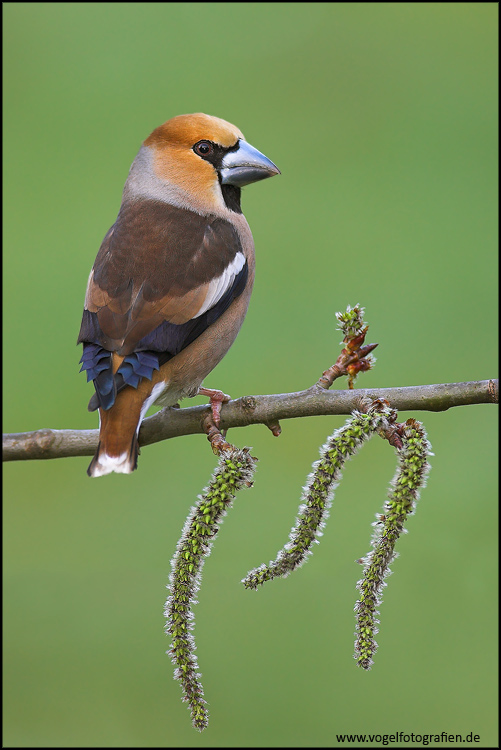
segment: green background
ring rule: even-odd
[[[235,396],[300,390],[312,384],[339,353],[334,311],[359,302],[366,307],[371,341],[379,341],[377,369],[360,377],[358,387],[454,382],[496,377],[497,3],[154,4],[6,3],[4,11],[4,430],[12,433],[41,428],[94,428],[98,419],[85,408],[92,391],[79,371],[76,342],[88,274],[103,236],[116,217],[127,171],[142,141],[153,128],[176,114],[201,111],[228,119],[281,168],[283,175],[245,189],[242,204],[256,240],[257,278],[248,318],[233,349],[205,383]],[[289,420],[278,440],[262,425],[229,432],[238,445],[250,445],[260,460],[254,488],[236,499],[207,562],[195,616],[199,663],[211,715],[209,727],[201,736],[193,729],[168,657],[162,615],[171,557],[188,511],[216,462],[203,435],[187,437],[144,448],[136,474],[90,480],[85,473],[88,457],[5,465],[4,680],[4,744],[12,746],[206,747],[337,746],[336,733],[477,733],[483,746],[497,744],[496,408],[480,405],[412,415],[424,420],[435,454],[432,471],[385,591],[375,667],[365,674],[352,659],[358,557],[368,552],[374,514],[381,508],[396,459],[388,445],[376,438],[347,466],[322,541],[304,568],[253,593],[238,583],[249,569],[271,559],[286,540],[297,510],[301,486],[327,435],[344,422],[342,416]]]

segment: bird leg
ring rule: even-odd
[[[228,396],[220,391],[215,391],[211,389],[200,389],[205,392],[200,395],[206,395],[209,390],[209,394],[216,394],[215,401],[212,395],[210,397],[211,410],[204,413],[202,419],[202,427],[211,445],[213,452],[218,455],[235,447],[225,441],[225,435],[219,430],[219,414],[222,403],[230,400]]]
[[[198,391],[198,395],[203,395],[209,397],[213,420],[216,427],[219,428],[220,420],[220,416],[222,404],[230,401],[231,397],[219,390],[200,387]]]

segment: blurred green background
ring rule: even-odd
[[[281,168],[282,176],[245,189],[242,203],[257,245],[257,278],[248,318],[233,349],[205,383],[236,396],[304,389],[335,359],[339,350],[334,312],[358,301],[366,307],[371,341],[379,341],[377,369],[359,378],[359,388],[464,381],[496,377],[497,4],[491,3],[87,3],[5,3],[4,14],[4,431],[17,432],[42,428],[93,428],[98,419],[86,409],[92,390],[79,373],[77,338],[87,277],[104,234],[115,220],[127,171],[141,143],[154,127],[176,114],[201,111],[228,119]],[[293,525],[303,482],[322,442],[345,418],[313,418],[284,422],[279,440],[260,425],[230,432],[237,445],[250,445],[260,460],[254,488],[237,498],[207,563],[195,615],[199,662],[212,718],[202,736],[193,730],[167,655],[162,614],[171,559],[188,510],[208,480],[215,460],[203,435],[187,437],[145,448],[135,475],[88,479],[86,458],[4,465],[4,746],[204,747],[337,746],[336,733],[477,733],[483,746],[497,745],[496,407],[480,404],[439,414],[421,412],[435,453],[429,480],[399,551],[381,609],[380,647],[371,673],[359,671],[352,658],[358,557],[368,552],[374,514],[382,507],[396,460],[388,445],[375,438],[347,467],[322,542],[306,566],[285,581],[274,581],[254,595],[238,583],[249,569],[274,557]]]

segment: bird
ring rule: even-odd
[[[246,141],[240,129],[225,120],[202,113],[174,116],[152,131],[143,143],[128,173],[117,218],[105,236],[88,279],[78,344],[83,344],[81,367],[96,389],[87,408],[99,412],[99,444],[86,473],[93,478],[113,473],[130,473],[137,468],[139,427],[151,405],[174,406],[182,399],[200,394],[209,396],[215,423],[219,424],[221,405],[230,398],[219,390],[202,387],[203,381],[226,354],[240,330],[248,308],[255,275],[254,240],[241,208],[241,189],[247,185],[281,173],[272,161]]]

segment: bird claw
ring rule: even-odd
[[[230,450],[233,446],[225,440],[226,430],[221,431],[219,427],[220,423],[220,415],[222,404],[230,401],[230,396],[217,389],[210,389],[201,387],[198,391],[198,395],[204,395],[209,397],[211,410],[202,418],[202,426],[212,447],[213,452],[217,455],[225,451]]]
[[[226,441],[225,437],[214,423],[213,417],[211,412],[205,414],[202,420],[202,427],[205,433],[213,451],[216,455],[220,455],[222,452],[230,450],[234,447]]]
[[[213,420],[216,427],[219,427],[222,404],[230,401],[231,397],[220,390],[200,387],[198,391],[198,395],[204,395],[209,397]]]

